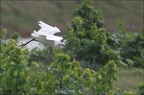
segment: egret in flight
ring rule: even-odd
[[[63,38],[59,36],[53,35],[56,33],[60,32],[60,31],[57,27],[53,27],[41,21],[38,22],[40,23],[38,23],[41,28],[41,29],[37,31],[35,29],[31,35],[33,39],[24,44],[20,45],[21,47],[25,45],[26,45],[32,41],[37,41],[45,45],[47,45],[51,47],[56,49],[59,48],[66,47],[66,45],[62,42]]]

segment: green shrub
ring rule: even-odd
[[[125,29],[123,24],[121,23],[120,22],[120,27],[118,33],[114,35],[116,35],[116,39],[117,39],[119,43],[118,44],[116,47],[117,50],[119,50],[123,59],[123,61],[129,65],[132,65],[138,67],[142,67],[140,66],[144,67],[144,63],[143,65],[144,59],[144,48],[143,50],[144,44],[144,29],[143,29],[139,32],[135,34],[130,31],[129,31]]]
[[[13,39],[9,39],[7,43],[3,42],[0,44],[0,48],[3,50],[0,53],[1,58],[0,63],[1,64],[0,71],[1,84],[0,89],[0,94],[10,95],[15,94],[13,95],[34,94],[56,94],[60,95],[69,94],[79,94],[77,95],[86,94],[99,94],[110,93],[110,92],[112,88],[112,84],[116,79],[117,74],[118,70],[117,66],[113,60],[109,61],[99,72],[94,71],[89,68],[82,68],[79,62],[74,59],[70,59],[72,58],[67,54],[64,54],[62,49],[54,50],[52,52],[53,57],[54,55],[54,59],[52,62],[48,61],[48,64],[44,64],[40,61],[30,60],[30,52],[25,47],[21,48],[17,45],[17,41]],[[33,54],[38,53],[38,50],[32,50]],[[15,32],[14,37],[18,34],[16,33]],[[41,58],[43,55],[38,56]]]
[[[1,48],[0,55],[0,66],[1,64],[0,69],[0,80],[1,78],[0,84],[1,84],[0,89],[0,91],[1,89],[0,94],[6,95],[15,94],[21,94],[28,91],[28,89],[26,87],[28,84],[29,71],[29,67],[27,67],[29,56],[29,54],[28,49],[22,50],[19,46],[18,48],[16,40],[10,39],[7,43],[1,42],[0,47]],[[16,35],[15,33],[12,37],[12,38],[16,38],[17,33]],[[4,33],[3,31],[2,33]]]
[[[144,82],[143,82],[138,85],[137,90],[138,95],[143,95],[144,93]]]
[[[103,26],[103,22],[102,17],[100,11],[94,10],[94,7],[92,6],[90,1],[84,1],[74,12],[74,17],[72,21],[72,22],[67,25],[68,29],[68,34],[66,38],[65,38],[67,42],[66,41],[66,45],[70,47],[69,53],[70,55],[78,60],[85,66],[83,67],[95,67],[92,69],[100,69],[100,67],[104,66],[109,60],[113,60],[119,65],[120,65],[124,62],[121,61],[122,58],[121,58],[119,50],[117,50],[113,49],[113,45],[116,45],[117,43],[114,38],[113,40],[111,34],[106,32]]]
[[[60,95],[77,94],[79,95],[84,94],[97,94],[108,93],[111,91],[112,87],[112,83],[116,80],[118,69],[116,65],[113,61],[108,62],[108,64],[98,72],[95,71],[88,68],[82,68],[78,62],[76,60],[70,61],[70,56],[62,53],[58,53],[57,55],[56,53],[56,60],[53,62],[48,66],[47,65],[47,69],[45,72],[42,68],[39,73],[41,77],[36,79],[37,82],[35,84],[37,91],[41,93],[38,94],[56,94]],[[38,74],[37,76],[39,76]]]
[[[34,62],[40,63],[38,62],[49,65],[51,62],[55,60],[54,55],[53,49],[50,47],[44,47],[43,49],[35,48],[33,48],[30,52],[30,58],[29,62],[36,61]]]

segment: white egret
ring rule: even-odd
[[[56,48],[54,49],[60,48],[65,46],[66,47],[64,43],[62,42],[61,42],[63,38],[55,35],[53,34],[60,32],[60,31],[57,27],[53,27],[41,21],[39,21],[39,25],[41,28],[41,29],[37,31],[35,29],[31,35],[33,38],[33,39],[24,44],[20,45],[23,46],[27,44],[32,41],[38,41],[43,44],[46,45],[51,46],[49,47]]]

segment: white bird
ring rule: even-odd
[[[57,27],[53,27],[41,21],[39,21],[39,25],[41,28],[41,29],[37,31],[35,29],[31,35],[33,38],[33,39],[28,42],[24,44],[20,45],[21,47],[27,44],[32,41],[38,41],[43,44],[46,45],[48,45],[53,48],[58,49],[56,48],[61,48],[65,46],[66,47],[64,43],[62,42],[61,42],[63,38],[55,35],[53,34],[60,32],[60,31]]]
[[[41,21],[39,21],[39,27],[40,25],[41,29],[37,31],[34,30],[34,31],[31,35],[33,38],[43,44],[48,45],[51,47],[56,48],[60,48],[65,46],[66,45],[62,42],[61,42],[63,38],[55,35],[53,34],[60,32],[60,31],[57,27],[53,27]]]

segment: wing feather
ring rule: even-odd
[[[47,35],[49,36],[46,36],[47,41],[48,40],[60,41],[64,38],[57,36],[51,35]]]
[[[46,35],[55,35],[53,34],[57,33],[61,31],[56,27],[53,27],[41,21],[39,21],[39,25],[41,28],[38,32],[44,33]]]

